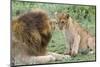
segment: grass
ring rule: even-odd
[[[58,53],[63,54],[66,48],[65,44],[65,40],[63,35],[62,32],[58,31],[54,31],[52,37],[52,38],[50,42],[48,47],[48,51],[54,52]],[[65,62],[63,63],[72,62],[78,62],[91,61],[95,61],[95,54],[78,54],[77,56],[73,57],[70,58],[72,59],[63,59],[62,61],[52,62],[54,63],[58,63]],[[68,50],[68,47],[67,48]]]
[[[14,0],[12,2],[12,16],[16,16],[16,12],[18,11],[22,11],[23,14],[23,11],[26,11],[32,8],[40,8],[45,10],[48,11],[49,16],[53,18],[54,18],[54,13],[57,12],[63,12],[61,11],[67,12],[74,18],[80,21],[81,26],[88,30],[90,32],[94,35],[95,35],[95,22],[96,24],[95,19],[95,6],[79,6],[79,5],[77,6],[71,5],[55,4],[50,4],[44,3],[46,4],[40,3],[36,3],[32,2],[34,3],[28,2],[21,2]],[[63,34],[59,31],[55,30],[52,34],[52,38],[48,46],[48,51],[54,52],[58,53],[63,54],[66,48],[65,46],[65,42]],[[73,62],[88,61],[92,61],[96,60],[95,58],[95,54],[89,54],[85,55],[79,54],[75,57],[70,58],[72,59],[63,59],[63,61],[50,62],[52,63],[56,63],[65,62],[65,63],[69,62]]]

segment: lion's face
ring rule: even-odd
[[[60,30],[63,30],[68,23],[69,15],[64,13],[60,13],[58,16],[58,26]]]

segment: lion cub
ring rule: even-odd
[[[61,13],[57,14],[57,16],[59,29],[63,31],[65,38],[66,42],[66,46],[68,42],[69,46],[69,51],[66,51],[65,54],[70,54],[71,56],[75,56],[76,55],[80,52],[81,53],[89,53],[87,52],[91,53],[94,53],[95,51],[95,36],[94,38],[91,34],[90,36],[90,33],[85,30],[74,20],[73,20],[71,16],[68,15],[70,14]]]

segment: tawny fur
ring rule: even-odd
[[[82,53],[83,51],[83,53],[87,51],[87,50],[91,51],[91,50],[95,52],[95,37],[93,36],[87,31],[80,26],[79,23],[78,23],[74,20],[73,20],[71,16],[68,15],[70,14],[64,13],[60,13],[56,16],[58,16],[58,23],[59,29],[63,31],[65,37],[66,43],[67,46],[67,42],[68,43],[70,47],[69,46],[69,51],[64,52],[67,54],[71,54],[70,55],[74,56],[78,54],[80,51]]]

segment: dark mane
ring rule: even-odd
[[[38,11],[31,11],[24,14],[19,17],[18,20],[24,22],[26,25],[26,27],[30,28],[34,28],[32,27],[37,28],[38,28],[38,30],[42,29],[43,26],[44,28],[44,24],[47,19],[48,21],[48,17],[46,13],[40,10]]]
[[[15,25],[14,28],[15,28],[14,33],[14,37],[15,35],[17,39],[23,42],[27,45],[28,49],[27,48],[28,52],[29,53],[33,55],[44,55],[46,51],[46,48],[51,37],[51,35],[50,31],[45,34],[40,32],[44,30],[44,28],[47,28],[45,27],[46,25],[48,29],[48,25],[45,24],[48,24],[48,20],[49,20],[48,16],[45,11],[41,10],[34,10],[32,11],[31,11],[19,16],[17,20],[18,21],[13,24]],[[17,22],[17,26],[16,24]]]

